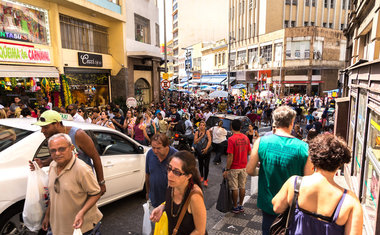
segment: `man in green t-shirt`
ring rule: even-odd
[[[313,173],[311,161],[308,157],[308,144],[291,135],[296,115],[296,112],[288,106],[281,106],[272,113],[273,120],[276,127],[276,133],[272,135],[262,137],[256,140],[254,144],[251,156],[246,168],[249,175],[254,175],[255,169],[260,160],[260,165],[258,185],[258,193],[257,206],[262,210],[263,216],[262,229],[263,235],[269,234],[269,229],[276,216],[273,210],[273,206],[271,202],[273,198],[279,191],[288,178],[294,175],[309,175]]]

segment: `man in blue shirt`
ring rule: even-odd
[[[165,134],[161,133],[159,134],[155,134],[151,139],[151,143],[152,149],[148,151],[146,158],[146,200],[150,199],[151,203],[154,208],[158,206],[165,201],[165,196],[168,183],[167,172],[168,158],[178,151],[177,150],[169,146],[169,139]]]

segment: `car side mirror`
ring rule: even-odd
[[[142,146],[138,146],[137,151],[139,154],[143,154],[144,152],[144,147]]]

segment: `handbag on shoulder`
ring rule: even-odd
[[[298,199],[298,197],[300,185],[302,181],[302,177],[298,176],[295,179],[294,191],[294,195],[291,206],[286,209],[283,213],[279,214],[272,224],[270,228],[270,234],[273,235],[287,235],[289,227],[292,221],[294,216],[296,200]]]

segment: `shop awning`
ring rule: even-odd
[[[223,74],[219,75],[202,75],[201,79],[201,83],[204,84],[216,84],[216,85],[220,84],[225,80],[227,79],[227,75],[226,74]]]
[[[20,66],[4,65],[0,65],[0,77],[49,77],[53,78],[59,77],[59,73],[57,69],[54,67],[33,66]]]

